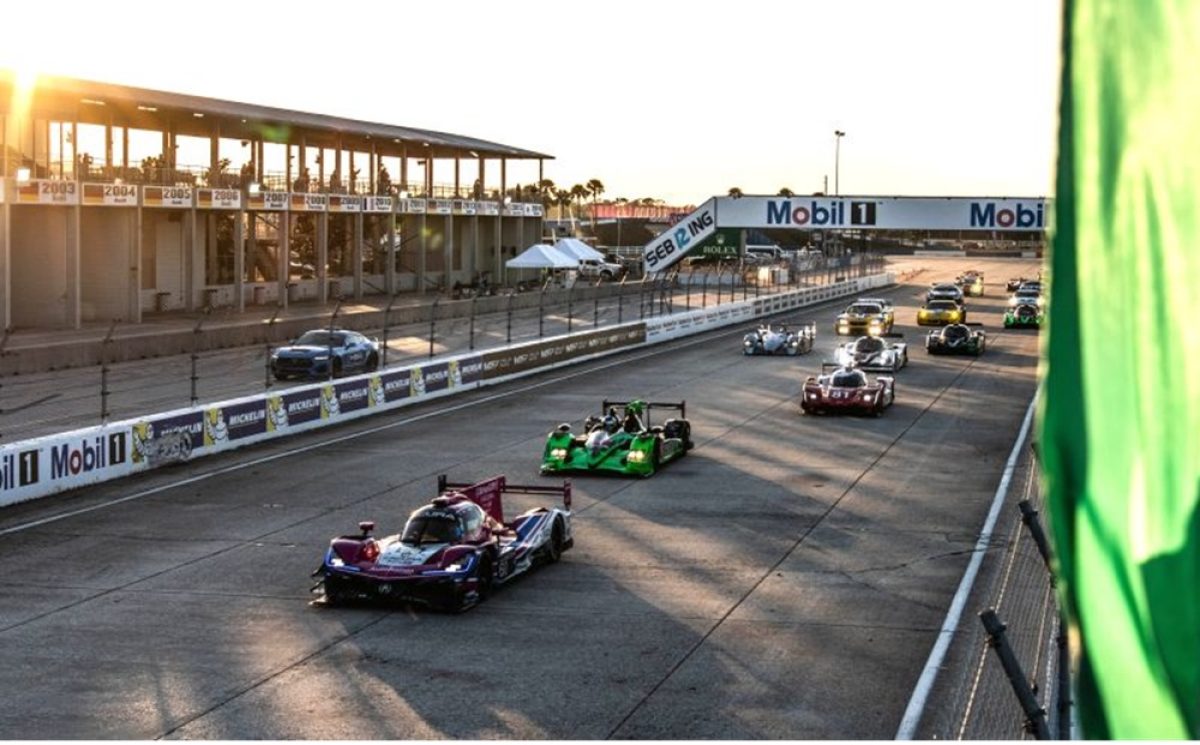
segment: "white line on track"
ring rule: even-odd
[[[167,491],[284,458],[410,424],[541,388],[612,367],[663,354],[726,336],[744,333],[744,328],[739,324],[733,329],[714,330],[687,341],[661,344],[649,351],[630,357],[622,357],[607,363],[493,395],[434,410],[430,412],[328,439],[309,445],[219,468],[184,479],[148,489],[123,497],[6,528],[0,530],[0,536],[15,533]],[[780,315],[819,310],[833,304],[846,301],[845,297],[830,299],[806,308],[799,308],[763,317],[770,318]],[[904,285],[894,285],[881,295],[904,290]]]
[[[990,509],[971,557],[929,656],[911,696],[896,735],[895,740],[914,740],[934,684],[959,625],[966,602],[971,593],[985,553],[990,544],[993,532],[1001,507],[1005,501],[1014,471],[1032,422],[1037,400],[1036,392],[1028,407],[1020,430],[1004,469]]]

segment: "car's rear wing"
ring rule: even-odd
[[[681,401],[677,403],[663,402],[646,402],[647,421],[649,419],[649,412],[654,409],[663,409],[676,410],[680,412],[680,417],[686,419],[686,401]],[[620,407],[623,409],[631,401],[612,401],[605,399],[602,403],[601,411],[602,415],[607,412],[610,407]],[[649,426],[649,420],[645,426]]]
[[[462,494],[476,504],[497,521],[504,523],[502,497],[506,493],[561,495],[565,507],[569,512],[572,502],[572,493],[570,481],[564,480],[562,486],[536,485],[518,485],[508,483],[505,476],[496,476],[473,484],[454,482],[449,482],[447,474],[440,474],[438,478],[438,495],[451,491]]]

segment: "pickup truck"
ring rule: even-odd
[[[624,266],[597,259],[580,259],[578,269],[578,276],[586,278],[598,278],[606,280],[614,280],[619,279],[625,274],[626,270]]]

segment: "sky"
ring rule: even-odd
[[[1051,193],[1059,67],[1060,6],[1051,0],[787,0],[716,3],[614,0],[597,3],[459,0],[455,2],[256,3],[213,0],[189,5],[155,2],[62,0],[52,4],[6,3],[0,67],[169,91],[462,134],[553,155],[543,173],[561,187],[598,178],[606,187],[601,199],[656,197],[675,205],[694,204],[737,187],[747,194],[810,193],[827,189],[849,195],[1041,196]],[[508,184],[536,181],[537,163],[512,163]],[[489,166],[489,181],[498,180],[498,167]]]

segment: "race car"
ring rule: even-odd
[[[886,317],[886,323],[890,329],[894,323],[895,311],[893,300],[886,298],[859,298],[854,302],[859,303],[872,303],[877,304],[881,307],[883,312]]]
[[[648,403],[641,400],[614,402],[604,400],[600,416],[588,415],[579,434],[572,432],[570,424],[564,422],[548,435],[541,467],[542,475],[564,471],[603,472],[650,477],[667,463],[683,457],[694,445],[690,436],[690,424],[686,418],[685,403]],[[667,419],[661,426],[653,426],[648,416],[653,409],[679,410],[680,417]]]
[[[1025,277],[1015,277],[1008,280],[1006,284],[1006,292],[1012,293],[1018,289],[1023,283],[1027,281]]]
[[[877,337],[863,336],[856,340],[838,347],[835,356],[837,364],[869,371],[882,371],[895,372],[906,366],[908,359],[906,343],[890,344]]]
[[[276,379],[298,378],[321,379],[356,372],[370,372],[379,368],[380,346],[377,340],[368,338],[357,332],[340,329],[309,330],[288,345],[281,347],[273,352],[270,359],[271,370]]]
[[[838,335],[850,335],[867,334],[876,336],[890,333],[894,322],[893,315],[885,312],[884,307],[878,302],[867,302],[857,301],[847,307],[845,311],[838,316],[835,325],[835,330]]]
[[[312,575],[321,579],[311,590],[322,594],[321,604],[331,606],[354,600],[382,600],[422,604],[443,610],[464,611],[485,600],[493,589],[541,564],[554,563],[573,545],[571,522],[571,485],[565,481],[562,486],[526,486],[509,484],[503,475],[472,484],[451,484],[443,474],[438,480],[438,497],[411,513],[401,533],[380,538],[373,537],[375,522],[359,522],[360,534],[332,538],[321,565]],[[505,522],[501,498],[509,493],[561,495],[564,508],[535,508]]]
[[[807,414],[834,413],[855,413],[879,416],[893,403],[895,390],[894,378],[890,376],[878,376],[872,383],[864,372],[858,368],[825,364],[821,376],[809,376],[805,381],[801,395],[801,410]]]
[[[1045,310],[1044,305],[1040,296],[1024,295],[1017,294],[1011,298],[1005,312],[1004,323],[1004,328],[1040,328],[1044,319]]]
[[[813,348],[816,332],[816,324],[803,325],[796,329],[791,329],[782,324],[774,327],[769,324],[762,324],[754,331],[745,335],[743,341],[743,354],[748,355],[787,355],[792,356],[809,352]]]
[[[964,324],[957,323],[947,325],[940,329],[929,331],[926,340],[926,351],[931,354],[967,354],[978,356],[984,352],[986,344],[986,333],[981,330],[974,330]]]
[[[950,300],[962,305],[964,302],[964,294],[962,288],[955,284],[949,283],[933,283],[926,293],[926,302],[937,300]]]
[[[956,283],[962,290],[965,295],[970,296],[983,296],[984,292],[984,278],[982,273],[974,271],[968,271],[956,278]]]
[[[951,300],[930,300],[918,309],[917,316],[918,325],[926,326],[931,325],[944,325],[954,323],[962,323],[966,321],[967,311],[963,306]]]

